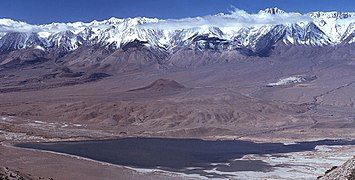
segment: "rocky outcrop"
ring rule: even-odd
[[[346,162],[342,165],[338,167],[334,167],[330,170],[328,170],[324,176],[318,178],[318,179],[323,180],[355,180],[355,155],[354,157]]]
[[[28,176],[30,175],[25,175],[21,174],[19,171],[15,171],[8,169],[10,168],[4,167],[0,167],[0,180],[30,180],[34,179]]]

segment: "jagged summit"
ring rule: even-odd
[[[263,13],[276,14],[281,14],[286,13],[286,12],[276,7],[271,7],[273,8],[267,8],[263,10],[259,11],[259,13]]]

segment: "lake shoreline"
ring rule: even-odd
[[[107,162],[93,158],[70,154],[71,153],[54,152],[51,150],[41,150],[30,148],[30,150],[68,156],[74,158],[83,160],[87,160],[106,165],[126,168],[135,171],[139,173],[162,173],[170,176],[183,177],[201,178],[205,177],[211,177],[228,178],[229,175],[234,173],[228,173],[232,170],[225,170],[226,166],[222,165],[211,166],[215,168],[213,168],[209,165],[203,166],[200,168],[206,168],[203,170],[199,169],[185,170],[168,169],[159,167],[152,168],[140,167],[136,167],[128,165],[123,164],[119,164],[112,162]],[[242,160],[244,159],[243,163],[247,162],[254,163],[258,161],[264,162],[264,160],[248,160],[244,158],[249,156],[247,155],[252,155],[253,153],[245,154],[239,157],[235,158],[227,158],[229,163],[233,162],[237,163],[231,167],[236,167],[237,171],[235,172],[239,172],[238,168],[239,166],[237,160]],[[137,139],[142,140],[151,140],[151,139],[159,141],[159,140],[176,141],[190,141],[190,140],[204,143],[204,140],[194,139],[182,139],[156,138],[136,138],[117,139],[120,140],[133,140]],[[84,141],[70,141],[52,142],[38,143],[43,145],[47,145],[73,143],[83,144],[88,143],[94,143],[98,141],[92,140]],[[298,152],[304,152],[309,151],[311,152],[315,151],[314,147],[323,146],[328,146],[320,144],[313,147],[314,148],[300,151]],[[282,147],[294,146],[296,144],[292,144],[287,143],[283,144],[279,143]],[[254,172],[258,172],[259,170],[248,169],[246,170],[241,170],[241,172],[246,171]],[[19,147],[13,144],[13,148],[29,148],[23,147]],[[337,140],[335,141],[328,141],[331,142],[342,142],[345,140]],[[213,143],[223,143],[223,141],[213,141]],[[313,142],[300,142],[306,144],[304,145],[309,145],[306,143],[315,143]],[[287,152],[281,152],[275,154],[287,154]],[[255,164],[248,164],[252,167],[254,166],[259,167]],[[355,145],[354,140],[350,142],[351,145]],[[240,142],[247,143],[244,141],[240,141],[238,140],[234,142]],[[209,171],[213,169],[218,170],[215,172]],[[291,151],[290,153],[297,153],[297,151]],[[104,141],[115,141],[113,140],[101,140]],[[228,174],[225,176],[220,174]],[[234,141],[225,141],[228,142],[232,142]],[[254,142],[246,142],[248,143],[252,143]],[[272,171],[270,168],[268,171]],[[338,146],[343,146],[341,145],[335,145]],[[184,168],[189,168],[188,166]],[[175,156],[173,152],[173,156]],[[259,154],[262,155],[263,153]],[[232,161],[230,160],[235,159]]]

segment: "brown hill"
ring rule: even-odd
[[[165,92],[178,91],[186,88],[186,87],[177,82],[173,80],[167,79],[158,79],[149,85],[144,87],[135,89],[129,90],[130,92],[135,91],[148,91],[161,92]]]

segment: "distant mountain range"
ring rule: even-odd
[[[0,54],[4,55],[17,50],[31,49],[51,53],[51,57],[62,57],[82,47],[88,47],[92,50],[103,49],[113,51],[118,49],[126,50],[132,47],[140,47],[154,51],[150,58],[164,61],[173,54],[183,49],[202,51],[206,50],[213,51],[234,51],[249,56],[267,56],[276,44],[319,47],[351,44],[355,42],[355,12],[313,12],[305,14],[295,13],[288,13],[277,8],[268,8],[256,14],[250,14],[241,10],[237,10],[228,14],[221,14],[192,18],[160,20],[161,19],[140,17],[123,19],[113,18],[101,21],[66,23],[56,23],[40,25],[31,25],[23,22],[6,19],[0,19]],[[102,57],[96,57],[96,61],[90,58],[90,62],[101,61]],[[2,59],[0,65],[10,61]],[[37,52],[36,58],[41,53]]]

